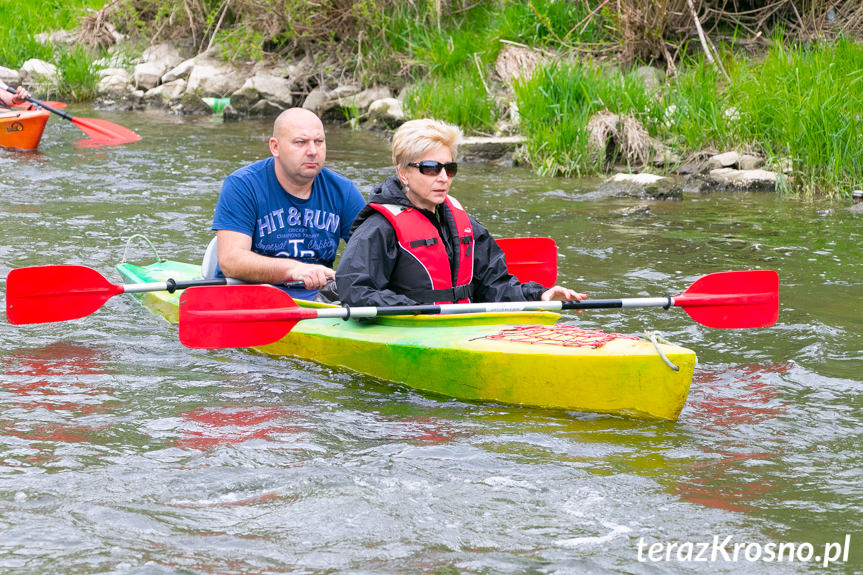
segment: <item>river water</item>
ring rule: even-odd
[[[175,327],[154,316],[129,296],[112,297],[97,313],[72,322],[0,328],[0,573],[514,573],[861,572],[863,568],[863,319],[861,315],[863,221],[841,206],[811,204],[770,194],[713,193],[654,203],[602,197],[595,181],[541,178],[524,169],[464,164],[452,191],[496,236],[551,236],[560,244],[560,281],[602,299],[679,294],[701,275],[723,270],[776,269],[782,285],[778,324],[758,330],[716,330],[697,325],[680,308],[589,312],[565,318],[588,327],[626,333],[660,330],[666,339],[697,350],[699,360],[690,394],[678,422],[658,422],[449,400],[315,363],[273,358],[240,350],[191,350],[180,345]],[[114,268],[134,233],[146,236],[162,257],[199,262],[209,237],[211,217],[223,176],[266,154],[270,121],[224,124],[212,118],[184,118],[153,112],[115,114],[71,107],[72,115],[110,119],[140,133],[142,142],[104,149],[75,146],[82,134],[71,123],[52,117],[38,154],[0,150],[0,275],[27,265],[85,264],[120,283]],[[354,179],[364,193],[392,172],[387,142],[380,134],[329,127],[328,165]],[[154,252],[138,238],[129,244],[129,261],[152,262]]]

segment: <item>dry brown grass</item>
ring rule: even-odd
[[[617,27],[622,41],[622,58],[626,62],[661,60],[672,61],[668,48],[670,39],[677,36],[679,32],[688,30],[693,23],[685,0],[616,0]]]
[[[617,31],[621,47],[620,54],[625,63],[660,61],[673,65],[682,46],[688,44],[697,45],[700,40],[695,23],[696,17],[703,28],[704,40],[714,54],[716,42],[733,39],[738,46],[750,44],[766,44],[768,38],[780,27],[784,30],[787,38],[806,42],[822,38],[833,39],[841,35],[863,40],[863,3],[859,0],[691,0],[691,8],[689,0],[616,0]]]
[[[639,120],[630,114],[620,116],[607,110],[602,110],[591,117],[587,123],[588,144],[593,154],[607,168],[621,159],[629,165],[642,166],[646,164],[663,153],[663,144],[651,137]]]
[[[112,46],[116,40],[112,31],[113,27],[111,20],[112,15],[115,10],[115,3],[107,3],[102,9],[90,13],[84,17],[78,30],[78,41],[92,48],[106,48]]]
[[[366,46],[377,46],[374,39],[385,33],[385,15],[395,11],[415,13],[419,26],[431,29],[456,21],[471,9],[482,4],[500,9],[504,0],[381,0],[370,4],[347,0],[128,0],[113,0],[117,7],[115,25],[126,34],[144,33],[149,41],[171,40],[196,52],[207,49],[219,31],[242,27],[255,33],[263,42],[263,51],[279,53],[352,51],[344,57],[361,58]],[[863,2],[856,0],[568,0],[583,2],[590,13],[583,21],[575,24],[573,30],[583,29],[591,19],[609,34],[606,41],[590,45],[575,45],[569,40],[560,39],[560,49],[618,57],[624,64],[662,62],[673,69],[685,46],[690,50],[703,49],[714,55],[719,42],[733,42],[738,47],[764,45],[778,27],[783,27],[788,39],[808,41],[818,38],[833,38],[841,34],[863,40]],[[108,9],[90,19],[88,40],[96,44],[107,41],[99,21]],[[701,35],[695,21],[701,25]]]

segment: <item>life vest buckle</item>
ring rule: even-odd
[[[437,238],[430,238],[426,239],[415,240],[410,242],[410,247],[416,247],[431,246],[437,244]]]

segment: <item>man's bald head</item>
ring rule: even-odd
[[[286,136],[300,129],[316,128],[323,132],[323,124],[317,115],[313,112],[307,109],[299,107],[295,107],[282,111],[274,122],[273,133],[273,137],[278,139]]]

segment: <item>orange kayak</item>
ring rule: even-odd
[[[49,112],[45,110],[24,110],[0,108],[0,147],[5,147],[29,150],[37,148],[47,122],[50,116]]]

